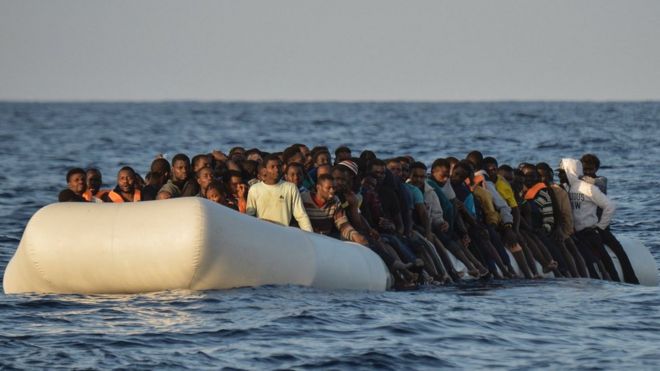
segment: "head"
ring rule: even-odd
[[[482,169],[483,156],[481,152],[477,151],[472,151],[466,156],[466,160],[470,162],[474,169],[477,171]]]
[[[202,190],[206,190],[211,182],[214,180],[213,173],[212,169],[209,167],[204,167],[195,172],[196,180]]]
[[[246,152],[245,148],[238,146],[230,149],[228,157],[235,162],[239,162],[244,160],[246,159],[245,152]]]
[[[290,146],[284,150],[282,157],[283,157],[283,162],[286,166],[287,165],[291,163],[304,163],[304,155],[300,152],[299,147],[294,146]]]
[[[190,162],[189,157],[182,153],[180,153],[175,155],[172,159],[171,166],[172,176],[172,180],[176,182],[181,182],[187,180],[189,176],[190,170]]]
[[[401,179],[403,180],[402,175],[402,165],[398,158],[390,158],[385,161],[386,163],[386,167],[396,178]]]
[[[348,174],[346,173],[351,171],[345,167],[340,165],[337,165],[332,168],[331,174],[333,178],[335,187],[335,191],[340,194],[349,190],[352,188]]]
[[[443,158],[437,158],[432,164],[431,171],[431,175],[433,179],[437,182],[442,184],[446,183],[449,179],[450,175],[450,164],[448,160]]]
[[[241,172],[233,170],[229,170],[229,171],[225,173],[224,178],[223,178],[226,191],[230,194],[237,194],[238,185],[243,183],[243,180]]]
[[[166,159],[162,158],[158,158],[153,160],[150,167],[150,184],[161,185],[165,184],[171,175],[171,168],[170,164]]]
[[[248,180],[252,179],[257,178],[259,163],[255,161],[251,160],[245,160],[239,165],[242,169],[242,173],[243,177],[244,180]]]
[[[220,204],[224,204],[226,199],[226,192],[224,187],[221,182],[213,181],[208,185],[205,196],[209,200]]]
[[[524,165],[520,169],[524,177],[523,184],[527,189],[531,188],[535,185],[540,182],[540,176],[538,171],[535,165],[529,164]]]
[[[514,176],[513,169],[512,167],[506,164],[505,164],[498,167],[497,172],[498,175],[503,177],[507,182],[511,184],[514,180]]]
[[[102,175],[99,169],[93,168],[89,168],[86,172],[86,187],[90,190],[92,194],[97,194],[102,184]]]
[[[314,166],[317,167],[322,166],[320,165],[330,164],[331,159],[330,158],[330,153],[327,148],[328,147],[315,147],[312,151],[312,158]]]
[[[81,168],[73,168],[68,171],[66,175],[67,186],[69,190],[73,192],[78,195],[82,195],[86,191],[87,187],[86,180],[86,172]]]
[[[339,163],[339,162],[347,160],[351,160],[352,156],[351,149],[346,146],[339,146],[335,151],[335,163]]]
[[[592,154],[586,154],[581,157],[580,161],[582,165],[583,176],[588,176],[594,178],[598,176],[596,174],[600,167],[600,160],[596,155]]]
[[[453,173],[453,170],[456,165],[459,161],[456,157],[453,157],[451,156],[446,158],[450,165],[450,174]],[[470,165],[471,167],[471,164]]]
[[[264,168],[263,179],[264,183],[272,185],[277,183],[280,179],[282,174],[282,167],[280,159],[276,154],[272,154],[264,158]]]
[[[329,174],[324,174],[319,176],[316,183],[315,188],[317,197],[325,201],[332,199],[335,195],[334,178]]]
[[[255,161],[259,163],[263,160],[262,154],[260,150],[256,148],[253,148],[246,151],[245,154],[247,160]]]
[[[378,184],[381,184],[385,178],[386,166],[385,162],[379,159],[373,159],[367,167],[368,174],[372,176],[377,180]]]
[[[550,185],[554,183],[554,173],[549,164],[545,163],[546,162],[541,162],[536,165],[536,166],[540,179],[541,182],[547,185]]]
[[[464,160],[456,163],[450,176],[450,180],[452,184],[462,184],[468,179],[472,180],[474,172],[472,165],[469,161]]]
[[[304,179],[304,165],[295,162],[288,165],[284,177],[286,181],[296,184],[299,188],[302,184]]]
[[[490,179],[493,183],[497,181],[498,173],[497,175],[498,168],[498,164],[497,160],[493,157],[487,157],[483,159],[482,164],[482,169],[486,171],[489,181]]]
[[[427,166],[420,162],[415,162],[411,165],[410,172],[410,180],[411,184],[423,190],[426,179]]]
[[[331,168],[330,164],[325,164],[317,167],[317,170],[316,174],[317,178],[322,175],[331,173]]]
[[[303,155],[304,161],[303,165],[306,171],[307,171],[312,168],[313,165],[313,161],[311,152],[308,146],[307,146],[303,144],[297,144],[299,150]]]
[[[192,169],[193,173],[196,173],[201,169],[205,167],[211,167],[211,162],[209,156],[206,154],[199,154],[195,156],[194,156],[191,161],[192,165]]]
[[[124,193],[133,193],[135,188],[135,176],[136,176],[135,172],[131,167],[125,166],[120,169],[117,175],[117,185],[120,191]]]

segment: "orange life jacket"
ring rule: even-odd
[[[125,201],[121,195],[113,190],[108,193],[108,198],[114,203],[121,203],[125,202]],[[133,202],[136,202],[141,201],[141,193],[139,189],[135,189],[133,195]]]
[[[525,200],[533,200],[536,196],[540,190],[547,188],[545,184],[540,182],[535,185],[526,192],[524,196]]]
[[[92,195],[91,190],[88,189],[86,192],[84,192],[82,196],[86,201],[91,202],[92,202],[94,197],[100,200],[105,194],[109,193],[109,190],[105,189],[103,190],[99,190],[96,195]]]

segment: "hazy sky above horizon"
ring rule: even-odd
[[[72,1],[0,0],[0,100],[427,100],[660,100],[660,1],[391,1],[387,0],[349,1],[288,0],[284,1]]]

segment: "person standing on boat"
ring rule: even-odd
[[[599,234],[604,244],[608,246],[617,256],[622,266],[624,281],[628,283],[639,284],[639,281],[635,274],[634,270],[621,244],[618,240],[612,233],[609,224],[605,229],[599,230]],[[582,180],[596,186],[601,190],[603,194],[607,195],[607,178],[603,176],[598,176],[597,173],[600,167],[600,160],[595,154],[584,154],[580,161],[583,166],[583,175]],[[602,214],[602,209],[598,208],[598,213],[599,218]]]
[[[125,166],[120,169],[117,175],[117,186],[111,191],[106,194],[102,197],[103,202],[115,203],[132,202],[136,202],[141,201],[141,190],[136,184],[135,178],[136,176],[135,172],[131,167]]]
[[[58,198],[58,202],[86,202],[83,196],[87,188],[86,183],[86,172],[81,168],[73,168],[68,171],[66,175],[67,188],[59,193]]]
[[[262,182],[257,183],[252,186],[248,192],[246,209],[246,213],[253,216],[285,226],[289,226],[293,216],[302,230],[313,232],[312,225],[303,205],[300,194],[296,185],[292,183],[281,180],[282,170],[281,160],[275,155],[269,155],[264,160],[264,169]]]
[[[580,179],[583,174],[581,161],[564,157],[560,162],[559,168],[564,172],[560,176],[565,182],[565,186],[568,192],[573,212],[574,225],[577,239],[600,259],[606,270],[606,274],[614,281],[621,281],[609,254],[605,249],[599,231],[604,230],[609,226],[615,211],[615,204],[596,186]],[[598,207],[603,210],[602,214],[599,219],[597,213]]]

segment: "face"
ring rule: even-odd
[[[364,178],[362,182],[362,187],[367,190],[374,190],[377,185],[377,181],[374,177],[370,176],[368,176]]]
[[[404,179],[408,179],[410,175],[410,165],[406,162],[401,162],[401,178]]]
[[[317,177],[322,175],[325,174],[329,174],[331,169],[331,167],[327,164],[326,164],[318,167],[317,172]]]
[[[411,172],[410,178],[411,184],[419,188],[423,188],[425,180],[426,174],[425,170],[421,168],[413,168]]]
[[[495,163],[489,163],[485,165],[484,169],[487,173],[490,180],[492,181],[496,181],[497,179],[497,171],[498,169]]]
[[[242,184],[242,180],[240,177],[236,176],[232,176],[230,179],[228,184],[227,185],[231,194],[237,194],[237,189],[239,184]]]
[[[301,170],[299,166],[289,166],[285,175],[286,180],[299,186],[302,184],[303,179],[303,175]]]
[[[370,175],[372,175],[379,182],[377,183],[382,183],[385,178],[385,167],[381,165],[372,165]]]
[[[206,198],[212,201],[217,203],[224,204],[225,200],[223,195],[216,189],[215,188],[211,188],[207,190],[206,194]]]
[[[554,174],[552,172],[548,172],[547,169],[539,168],[538,171],[540,177],[540,181],[546,184],[550,184],[553,182],[553,178]]]
[[[327,180],[319,183],[318,182],[316,186],[317,196],[322,199],[326,201],[331,199],[335,194],[335,188],[333,182],[334,181]]]
[[[395,177],[402,178],[402,168],[401,163],[397,162],[388,162],[386,166],[387,168]]]
[[[449,179],[450,172],[448,167],[443,166],[438,166],[432,169],[432,176],[437,182],[444,183]]]
[[[67,184],[69,189],[75,193],[77,194],[81,194],[85,192],[87,187],[86,184],[86,175],[82,173],[76,173],[71,176]]]
[[[598,169],[594,166],[592,164],[588,164],[583,162],[582,164],[583,168],[583,173],[586,177],[587,176],[595,178],[596,177],[596,173]]]
[[[558,172],[558,177],[560,181],[560,182],[565,184],[568,183],[568,179],[566,173],[563,169],[560,169]]]
[[[324,165],[329,164],[330,160],[330,157],[328,153],[320,153],[316,158],[316,160],[315,165],[318,167],[322,165]]]
[[[117,180],[117,184],[121,192],[128,193],[133,193],[134,189],[135,175],[132,171],[128,170],[122,170],[118,173]]]
[[[208,185],[213,181],[213,173],[211,169],[207,167],[201,169],[198,174],[197,181],[201,188],[203,189],[207,189]]]
[[[501,169],[499,169],[497,173],[505,179],[508,183],[512,184],[514,180],[513,172]]]
[[[461,166],[457,166],[459,167],[454,167],[453,171],[450,177],[452,185],[453,184],[459,184],[465,182],[465,178],[466,179],[470,177],[470,173],[465,169]]]
[[[273,184],[277,182],[281,177],[282,173],[282,169],[280,161],[275,160],[269,160],[265,167],[264,178],[263,180],[267,183]]]
[[[287,164],[296,163],[301,163],[301,165],[304,161],[304,157],[302,153],[299,152],[289,158]]]
[[[248,154],[247,160],[251,160],[260,163],[262,162],[262,158],[260,154],[255,152]]]
[[[185,160],[177,160],[179,161],[175,161],[172,167],[172,172],[173,180],[176,181],[182,181],[187,179],[188,177],[189,165]]]
[[[344,192],[348,190],[349,189],[349,185],[347,177],[346,177],[345,173],[339,170],[333,170],[332,175],[334,180],[335,190],[338,193]]]
[[[304,145],[300,147],[300,152],[302,153],[304,160],[303,165],[304,163],[305,168],[308,169],[312,167],[313,161],[310,150],[306,145],[305,147]]]
[[[532,187],[539,182],[539,177],[537,172],[532,169],[526,168],[522,169],[524,176],[524,184],[527,188],[531,188]]]
[[[242,149],[235,149],[229,156],[232,161],[236,162],[240,162],[244,160],[245,160],[245,151]]]
[[[208,157],[205,156],[200,158],[195,162],[193,169],[194,174],[195,173],[203,168],[210,167],[210,162]]]
[[[338,163],[345,160],[351,160],[352,156],[351,157],[351,152],[341,152],[336,155],[336,163]]]
[[[102,178],[100,173],[95,171],[88,171],[86,175],[86,178],[87,188],[91,190],[94,194],[98,192],[102,184]]]

